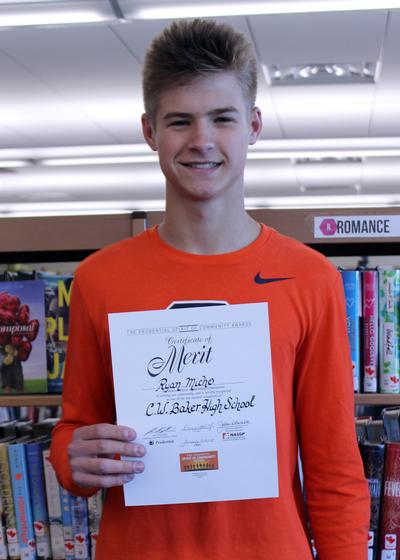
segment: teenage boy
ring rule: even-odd
[[[108,488],[95,560],[276,560],[311,560],[297,458],[300,444],[310,518],[320,560],[366,560],[369,498],[355,437],[351,370],[340,275],[321,255],[263,225],[258,224],[244,211],[243,176],[248,145],[256,142],[262,127],[260,110],[255,106],[257,65],[248,42],[230,27],[211,21],[197,20],[174,23],[153,41],[145,59],[143,134],[150,147],[157,152],[166,181],[166,213],[161,225],[133,238],[119,242],[89,257],[77,269],[72,297],[69,347],[63,397],[63,418],[53,433],[52,460],[62,484],[73,493],[89,497],[98,488]],[[178,301],[222,301],[232,304],[267,301],[269,306],[279,478],[279,498],[145,507],[124,507],[122,485],[146,468],[145,449],[137,439],[133,427],[116,426],[107,318],[107,313],[163,309]],[[117,460],[115,453],[134,457],[133,461]],[[253,476],[251,472],[242,472],[243,479]],[[162,465],[157,476],[163,476]]]

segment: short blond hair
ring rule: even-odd
[[[228,25],[211,20],[202,19],[175,21],[153,40],[145,56],[143,72],[143,95],[146,114],[154,121],[158,105],[160,94],[170,88],[187,84],[197,78],[214,73],[229,71],[236,75],[244,96],[248,103],[250,108],[254,107],[257,90],[257,65],[252,46],[243,34],[238,32]]]

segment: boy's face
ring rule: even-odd
[[[160,166],[166,178],[167,189],[173,189],[176,196],[196,200],[208,200],[226,195],[243,197],[243,175],[248,145],[255,143],[261,130],[261,115],[258,109],[250,110],[235,75],[229,72],[224,72],[197,79],[187,85],[171,88],[160,95],[154,127],[146,115],[142,116],[143,132],[146,140],[152,149],[158,151]]]

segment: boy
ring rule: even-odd
[[[255,221],[244,211],[243,176],[248,145],[257,141],[262,125],[260,110],[255,107],[256,83],[256,63],[246,39],[227,26],[210,21],[175,22],[151,44],[144,64],[144,96],[146,113],[142,118],[144,138],[157,153],[166,181],[166,211],[163,223],[137,237],[119,242],[89,257],[77,270],[71,305],[70,337],[63,397],[63,417],[53,435],[52,460],[62,484],[72,492],[88,496],[100,487],[108,489],[95,559],[220,560],[308,560],[312,558],[307,536],[302,494],[297,463],[297,451],[300,444],[310,517],[320,560],[366,560],[369,510],[368,491],[355,438],[351,371],[340,275],[321,255]],[[124,507],[122,484],[142,472],[145,465],[145,448],[137,441],[133,427],[116,426],[107,321],[107,313],[165,308],[178,301],[226,301],[231,304],[267,301],[269,306],[279,479],[279,498],[270,499],[144,507]],[[117,461],[115,454],[133,456],[135,461]]]

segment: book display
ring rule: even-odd
[[[48,458],[48,445],[45,440],[10,444],[5,433],[0,444],[0,488],[2,500],[2,523],[0,539],[0,557],[18,558],[25,543],[19,535],[18,509],[14,504],[10,474],[9,450],[23,448],[25,452],[28,484],[38,488],[31,500],[32,534],[25,531],[27,551],[34,541],[38,558],[48,558],[49,550],[53,559],[94,557],[101,511],[101,495],[83,501],[72,497],[60,489]],[[348,306],[353,316],[349,332],[354,345],[353,366],[356,405],[381,406],[400,405],[398,327],[396,323],[400,314],[398,270],[381,268],[377,270],[363,269],[343,272],[345,291],[353,282],[353,304]],[[84,216],[0,219],[0,252],[3,263],[21,262],[30,263],[45,262],[78,261],[97,249],[123,238],[138,233],[162,220],[162,212],[155,212],[143,215]],[[399,559],[397,547],[400,535],[388,520],[393,509],[400,507],[397,479],[398,473],[391,471],[388,462],[399,464],[400,460],[395,457],[400,448],[392,436],[381,439],[382,423],[375,418],[364,420],[364,425],[357,428],[365,436],[358,439],[372,498],[369,560]],[[400,238],[351,238],[351,226],[348,237],[335,238],[333,225],[342,215],[344,210],[332,210],[329,217],[324,210],[254,210],[249,213],[257,220],[306,243],[328,256],[400,255]],[[47,335],[45,371],[47,370],[48,394],[19,393],[0,395],[0,406],[59,405],[68,330],[68,309],[72,283],[72,274],[66,277],[40,273],[43,284],[43,313],[46,317],[46,329],[39,329],[40,334]],[[396,215],[396,209],[381,209],[367,209],[370,215]],[[21,278],[10,279],[4,272],[1,281],[16,285],[21,282]],[[362,211],[347,209],[345,213],[357,220]],[[398,418],[395,412],[387,411],[385,419]],[[29,322],[37,318],[30,309]],[[396,424],[394,420],[389,428],[384,429],[396,430]],[[11,244],[1,234],[4,229]],[[27,303],[21,295],[20,307]],[[328,220],[331,228],[324,228]],[[31,279],[22,282],[38,282]]]

